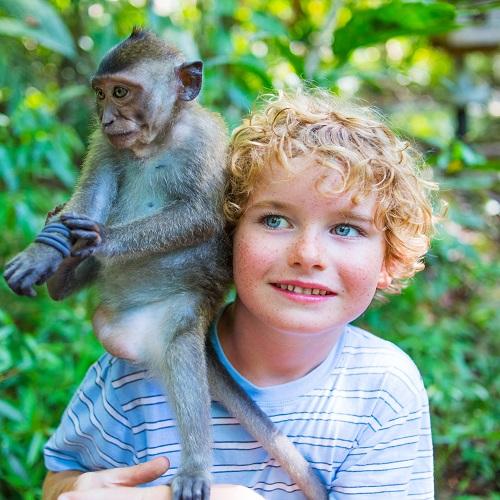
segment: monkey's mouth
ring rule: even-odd
[[[132,131],[116,132],[112,132],[114,133],[108,132],[107,131],[107,135],[110,139],[119,138],[124,138],[132,135],[136,133],[138,131],[134,130],[130,130]]]

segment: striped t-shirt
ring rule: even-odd
[[[235,379],[269,416],[278,428],[291,439],[321,477],[329,490],[331,499],[433,499],[433,458],[427,397],[419,372],[409,357],[394,345],[356,327],[348,326],[324,362],[299,380],[266,388],[256,387],[237,372],[223,353],[213,326],[211,336],[220,359]],[[45,447],[45,465],[51,472],[72,469],[85,471],[132,465],[163,455],[169,458],[171,466],[164,476],[149,485],[169,482],[179,466],[180,454],[179,438],[173,415],[158,382],[148,377],[145,369],[105,353],[90,369],[63,415],[60,425]],[[239,484],[254,489],[267,499],[305,499],[301,492],[280,467],[219,403],[212,402],[213,454],[212,476],[215,483]]]

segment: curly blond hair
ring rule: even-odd
[[[258,184],[261,174],[270,164],[277,162],[287,169],[288,160],[303,155],[309,155],[319,165],[328,167],[338,173],[340,180],[333,189],[329,186],[328,193],[352,193],[354,203],[373,192],[377,194],[375,224],[384,234],[386,246],[385,255],[385,266],[392,279],[392,284],[383,292],[398,293],[405,286],[406,280],[424,268],[423,257],[428,250],[434,227],[431,192],[436,189],[436,184],[425,178],[424,163],[409,143],[398,138],[372,109],[343,100],[326,91],[317,89],[308,91],[282,92],[262,97],[263,105],[233,132],[230,150],[229,175],[224,205],[224,210],[230,229],[234,228],[245,209],[248,199]]]

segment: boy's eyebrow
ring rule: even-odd
[[[279,210],[282,210],[290,207],[290,205],[272,200],[265,200],[258,202],[251,205],[251,208],[267,208]]]
[[[368,223],[369,224],[373,224],[374,222],[374,218],[369,216],[367,216],[353,212],[349,211],[340,211],[339,214],[340,216],[345,218],[346,219],[351,220]]]

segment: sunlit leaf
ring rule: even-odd
[[[393,1],[378,8],[370,9],[354,9],[351,18],[346,25],[336,31],[333,46],[334,53],[342,59],[346,59],[350,52],[355,49],[380,43],[397,36],[428,35],[447,32],[457,27],[455,23],[455,10],[453,6],[447,3],[441,2],[426,3],[422,2],[411,2],[405,3],[398,1]]]

